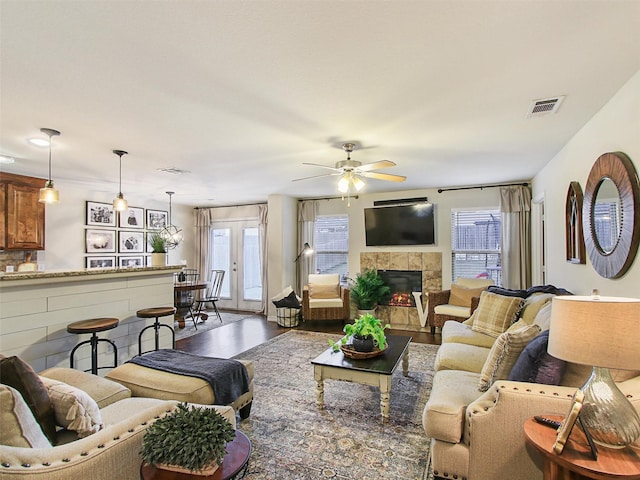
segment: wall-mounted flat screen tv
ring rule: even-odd
[[[430,203],[418,203],[416,204],[369,208],[364,208],[365,218],[366,246],[372,246],[431,245],[435,244],[435,218],[434,205]]]

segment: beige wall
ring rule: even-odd
[[[594,270],[588,258],[585,265],[570,264],[565,261],[565,243],[564,228],[566,194],[571,181],[578,181],[584,190],[590,169],[597,158],[603,153],[617,151],[625,152],[632,160],[637,171],[640,169],[640,71],[564,146],[564,147],[536,176],[533,181],[533,198],[544,198],[546,223],[547,265],[547,279],[549,283],[565,287],[577,294],[588,294],[596,287],[602,295],[640,297],[640,260],[636,259],[627,273],[621,278],[612,280],[601,277]]]

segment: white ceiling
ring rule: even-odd
[[[63,133],[53,141],[53,179],[86,184],[87,189],[117,193],[119,158],[110,152],[117,148],[131,152],[123,158],[123,193],[134,190],[166,202],[165,190],[175,190],[174,203],[196,206],[240,204],[266,200],[268,194],[314,197],[336,194],[336,176],[292,183],[293,179],[327,172],[302,162],[332,165],[346,157],[338,145],[351,140],[367,148],[353,152],[352,159],[365,163],[387,158],[398,164],[384,172],[408,176],[402,184],[367,179],[367,192],[377,192],[506,182],[531,179],[640,67],[640,1],[527,0],[497,1],[358,1],[352,0],[170,1],[39,1],[1,0],[1,108],[0,153],[17,158],[13,165],[2,165],[4,171],[47,177],[47,150],[29,145],[26,138],[41,136],[40,127],[56,128]],[[567,95],[557,114],[536,118],[524,118],[531,100]],[[181,176],[158,172],[162,167],[175,167],[189,171]]]

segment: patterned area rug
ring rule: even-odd
[[[189,337],[196,334],[204,332],[245,319],[254,315],[250,313],[243,313],[221,312],[222,322],[221,324],[220,321],[214,311],[209,309],[207,309],[202,311],[208,315],[208,319],[204,322],[199,319],[197,325],[197,331],[195,328],[193,322],[190,317],[185,319],[185,328],[179,328],[177,322],[175,322],[175,328],[176,340],[178,340]]]
[[[310,361],[328,348],[327,338],[337,340],[335,335],[301,331],[290,331],[235,357],[254,361],[255,371],[255,390],[251,416],[239,424],[239,428],[251,439],[253,448],[246,479],[302,480],[307,479],[394,480],[423,480],[428,478],[427,465],[429,442],[421,423],[422,411],[430,393],[435,355],[438,347],[434,345],[410,344],[409,377],[404,377],[400,365],[392,378],[390,421],[386,426],[381,423],[379,389],[353,383],[330,380],[325,381],[324,411],[319,411],[316,406],[315,382]]]

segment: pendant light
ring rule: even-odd
[[[168,224],[162,229],[160,234],[166,241],[166,246],[168,249],[172,249],[178,246],[183,239],[183,230],[172,224],[171,220],[172,208],[172,195],[176,192],[168,191],[166,192],[169,196],[169,209]]]
[[[119,165],[120,163],[119,172],[119,192],[117,196],[113,201],[113,206],[114,210],[119,211],[125,211],[128,207],[128,203],[126,199],[124,199],[121,186],[122,180],[122,156],[128,154],[128,152],[121,150],[113,150],[113,153],[119,156]]]
[[[51,204],[54,203],[58,203],[59,199],[59,192],[54,187],[51,174],[51,166],[52,136],[59,136],[60,132],[56,130],[48,128],[42,128],[39,130],[49,136],[49,151],[48,168],[49,170],[48,179],[44,187],[39,190],[39,202]]]

